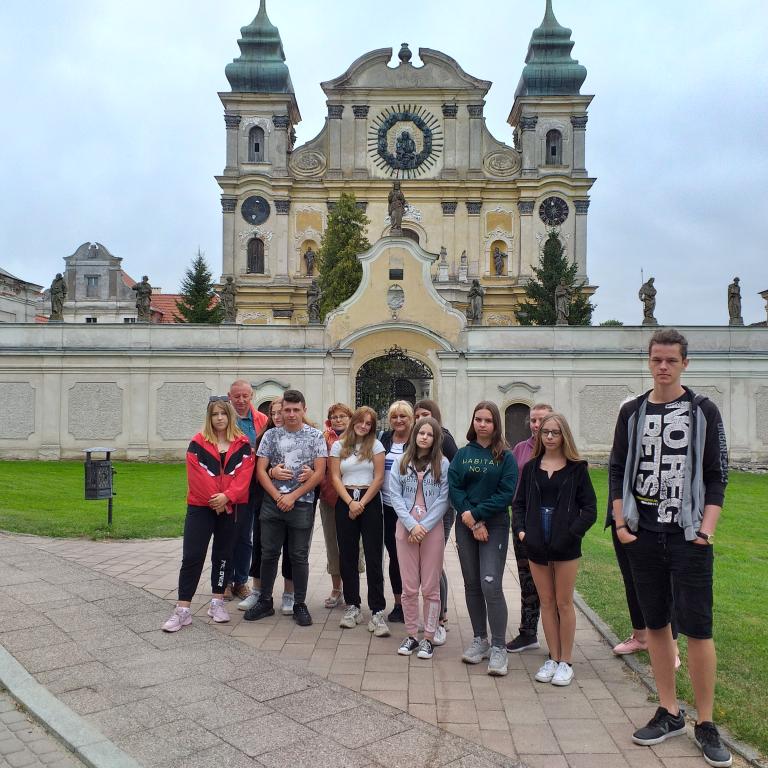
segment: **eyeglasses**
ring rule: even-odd
[[[561,430],[547,429],[540,430],[543,437],[560,437],[562,434]]]
[[[209,403],[220,402],[229,402],[230,400],[229,396],[225,395],[215,395],[209,397]]]

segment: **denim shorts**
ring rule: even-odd
[[[710,639],[712,635],[713,595],[713,547],[709,545],[700,545],[686,540],[683,532],[661,533],[640,528],[634,541],[623,545],[630,564],[639,604],[647,627],[652,630],[661,629],[671,622],[673,609],[679,632],[694,639]]]

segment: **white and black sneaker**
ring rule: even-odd
[[[428,639],[424,637],[419,644],[419,650],[418,648],[417,658],[422,659],[432,659],[434,651],[433,643]]]
[[[404,639],[397,651],[399,655],[408,656],[412,655],[414,651],[420,648],[420,644],[414,637],[410,636]]]
[[[635,731],[632,737],[634,743],[648,746],[660,743],[668,739],[685,733],[685,719],[682,710],[676,715],[671,715],[665,707],[658,707],[655,714],[647,725]]]

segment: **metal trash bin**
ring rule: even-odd
[[[85,471],[85,500],[108,500],[108,524],[112,525],[112,500],[114,495],[113,478],[115,473],[110,456],[114,449],[105,447],[92,447],[83,451],[86,455],[84,467]],[[92,453],[105,453],[105,459],[92,459]]]

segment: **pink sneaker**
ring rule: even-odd
[[[225,623],[230,621],[230,617],[224,605],[223,601],[216,600],[212,600],[208,610],[208,616],[212,618],[215,623]]]
[[[613,648],[613,653],[617,655],[624,655],[647,650],[647,644],[639,640],[633,635],[632,635],[624,641],[620,643]]]
[[[190,625],[192,621],[190,609],[177,606],[169,618],[164,624],[162,628],[164,632],[178,632],[182,627]]]

